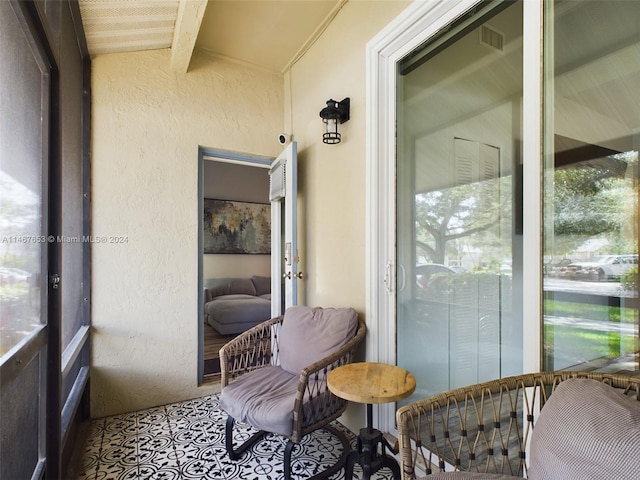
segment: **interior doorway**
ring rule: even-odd
[[[246,155],[227,151],[200,148],[199,155],[198,238],[198,383],[218,379],[219,369],[218,349],[228,340],[228,332],[219,332],[205,322],[205,283],[220,278],[245,278],[250,279],[254,276],[269,277],[271,273],[271,255],[267,253],[222,253],[222,250],[214,250],[219,253],[205,253],[205,229],[212,227],[205,222],[205,203],[214,200],[232,202],[236,205],[255,206],[269,205],[269,170],[273,158]]]

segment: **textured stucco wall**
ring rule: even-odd
[[[301,258],[304,263],[302,271],[307,274],[305,290],[307,305],[352,306],[364,315],[365,301],[365,219],[366,88],[366,43],[403,10],[411,2],[395,1],[351,1],[346,4],[322,36],[292,69],[289,78],[293,110],[293,134],[298,143],[300,162],[299,180],[303,213]],[[348,96],[351,102],[351,119],[338,127],[343,141],[337,145],[322,144],[323,125],[318,113],[330,98],[339,101]]]
[[[209,393],[213,387],[197,387],[197,186],[197,145],[275,157],[281,148],[274,140],[282,130],[292,133],[299,146],[299,222],[301,269],[307,276],[301,284],[301,304],[331,306],[353,306],[364,316],[365,303],[365,158],[366,144],[365,91],[366,87],[365,44],[408,5],[408,1],[353,1],[348,2],[317,41],[284,78],[200,54],[192,60],[188,74],[171,71],[169,50],[98,56],[93,60],[92,193],[93,235],[126,237],[126,243],[94,245],[92,291],[93,333],[92,364],[92,415],[97,417],[176,401]],[[322,123],[317,113],[329,98],[340,99],[351,97],[351,120],[340,127],[344,142],[334,146],[321,143]],[[362,409],[354,409],[343,420],[356,431],[361,425]]]
[[[301,256],[303,262],[302,271],[308,275],[305,288],[307,305],[352,306],[364,315],[365,301],[365,220],[366,84],[366,43],[399,14],[411,2],[395,1],[350,1],[343,8],[322,36],[290,71],[293,134],[298,143],[300,162],[299,179],[303,233]],[[339,101],[346,97],[351,98],[351,120],[338,127],[343,141],[337,145],[322,144],[322,122],[318,114],[330,98]]]
[[[314,46],[294,65],[286,82],[290,84],[291,99],[285,98],[285,104],[292,105],[293,133],[299,148],[299,208],[302,213],[301,226],[301,269],[305,274],[305,303],[309,305],[354,307],[362,317],[365,313],[365,266],[366,186],[365,182],[366,126],[366,43],[380,31],[409,5],[408,1],[367,1],[348,1]],[[330,98],[338,101],[350,96],[351,106],[351,119],[339,127],[343,142],[336,145],[326,145],[321,142],[323,124],[317,114]],[[355,432],[363,425],[364,409],[352,405],[342,420]]]
[[[238,151],[257,155],[276,156],[281,149],[275,140],[283,125],[283,79],[279,76],[203,55],[195,56],[187,74],[170,70],[170,50],[155,51],[97,56],[92,63],[92,206],[93,236],[107,237],[107,243],[94,244],[92,254],[92,319],[93,323],[91,396],[92,416],[96,417],[135,410],[207,394],[213,387],[197,387],[197,322],[198,146]],[[109,237],[119,238],[120,243],[109,243]]]

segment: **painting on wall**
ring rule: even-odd
[[[210,199],[204,199],[204,218],[203,253],[208,254],[271,254],[271,223],[270,204],[263,204]]]

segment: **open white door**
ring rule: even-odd
[[[271,267],[272,317],[282,315],[286,308],[297,304],[297,281],[302,275],[298,270],[299,259],[297,241],[297,142],[291,142],[273,162],[269,172],[270,178],[271,224]]]

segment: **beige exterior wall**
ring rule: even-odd
[[[354,307],[361,316],[365,316],[366,274],[365,256],[366,194],[365,174],[366,136],[366,43],[407,7],[410,2],[398,1],[356,1],[348,2],[321,37],[291,70],[287,78],[291,98],[284,101],[292,106],[292,112],[285,112],[285,119],[292,118],[294,139],[298,141],[299,163],[299,199],[301,271],[306,275],[303,284],[305,304],[315,306]],[[351,119],[339,127],[343,142],[336,145],[322,144],[323,125],[318,113],[330,98],[339,101],[348,96],[351,102]],[[355,432],[364,425],[365,408],[352,404],[341,420]]]
[[[98,56],[92,62],[92,204],[93,234],[97,236],[123,236],[124,243],[94,244],[92,254],[92,317],[93,321],[91,403],[94,417],[130,411],[207,394],[213,389],[197,387],[198,203],[198,145],[268,156],[278,155],[281,146],[275,140],[283,125],[283,82],[282,77],[211,57],[195,57],[187,75],[170,69],[170,51],[156,51]]]
[[[276,157],[281,148],[274,139],[283,130],[293,134],[299,150],[299,224],[301,267],[306,279],[301,284],[301,304],[327,306],[352,306],[365,315],[365,221],[366,81],[365,44],[408,5],[409,1],[349,1],[320,38],[284,77],[203,55],[193,58],[188,74],[171,71],[169,50],[99,56],[92,63],[92,190],[93,236],[124,236],[126,243],[93,245],[92,257],[92,304],[93,326],[91,403],[94,417],[136,410],[211,393],[216,387],[197,387],[197,312],[198,146]],[[321,143],[322,123],[318,114],[329,98],[340,100],[351,97],[351,121],[339,127],[344,139],[338,146]],[[360,410],[350,410],[345,423],[354,430],[362,426]]]
[[[305,274],[304,290],[306,304],[314,306],[352,306],[363,316],[365,305],[365,225],[366,83],[366,43],[380,31],[411,2],[401,1],[372,1],[354,0],[347,3],[313,47],[292,67],[287,80],[290,85],[294,139],[298,141],[299,163],[299,215],[301,219],[301,269]],[[349,96],[351,104],[351,119],[338,127],[343,141],[336,145],[322,144],[323,123],[318,114],[330,98],[339,101]]]

